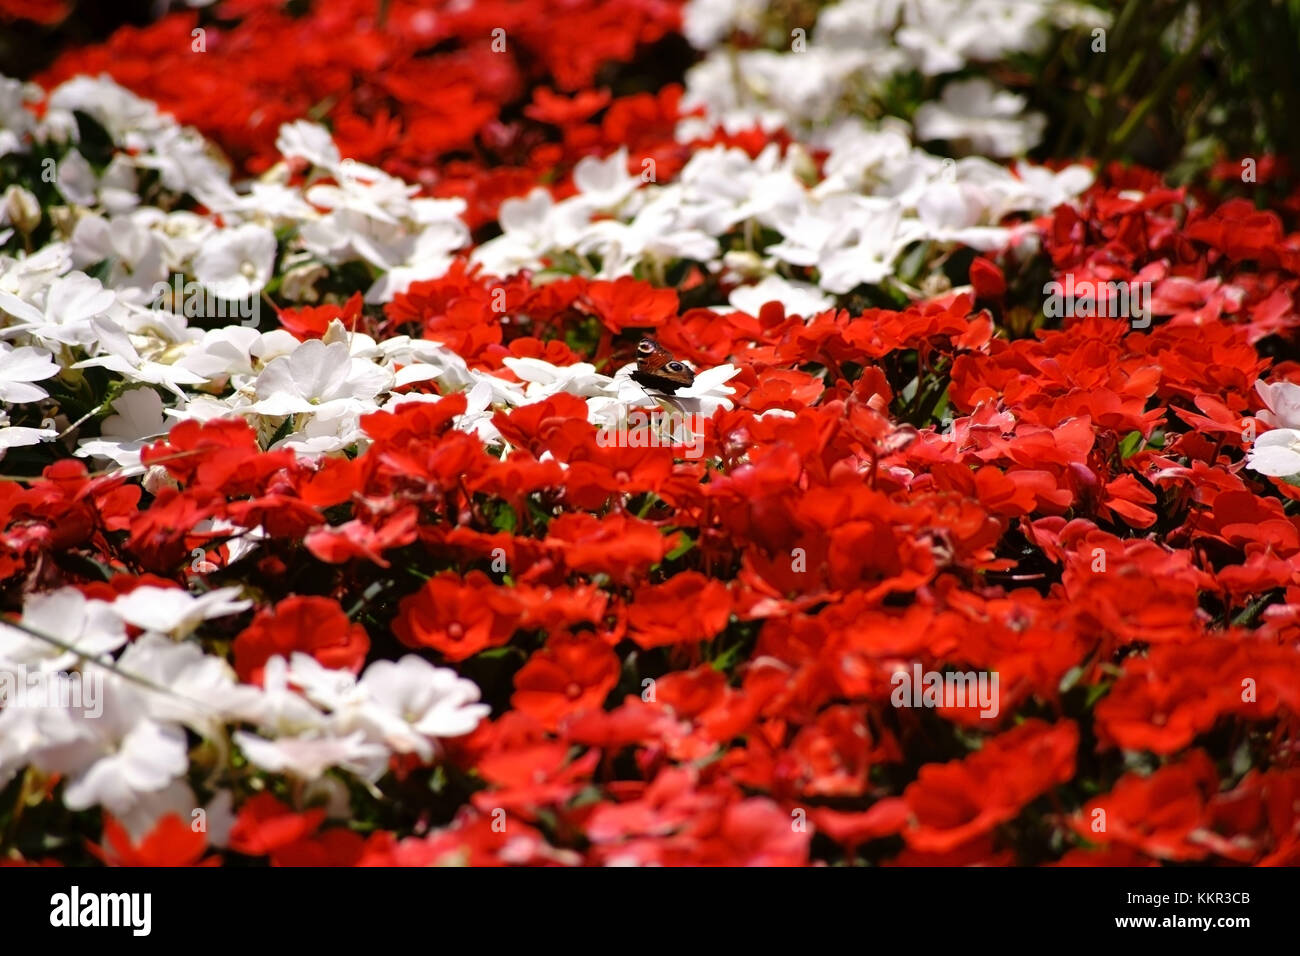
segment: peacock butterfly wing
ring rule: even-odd
[[[654,340],[644,337],[639,343],[637,349],[637,368],[631,375],[632,379],[643,386],[671,394],[682,388],[692,386],[694,379],[694,374],[688,366],[674,358],[670,352]]]

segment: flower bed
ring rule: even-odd
[[[65,50],[32,82],[0,78],[0,438],[0,588],[0,850],[11,863],[362,865],[1286,864],[1300,859],[1300,771],[1293,758],[1300,690],[1300,242],[1285,162],[1221,156],[1188,179],[1039,145],[1068,118],[1037,112],[1026,82],[1055,43],[1086,51],[1118,24],[1100,7],[1052,2],[766,4],[654,0],[451,3],[225,0]],[[58,24],[70,6],[0,1],[0,15]]]

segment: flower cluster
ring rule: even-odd
[[[987,66],[1109,21],[1082,3],[933,0],[825,4],[801,27],[799,6],[721,0],[509,3],[225,0],[67,51],[35,82],[0,79],[0,596],[0,851],[8,862],[327,865],[1280,864],[1300,860],[1300,362],[1300,192],[1268,209],[1135,167],[1023,159],[1044,126]],[[917,77],[943,80],[939,97],[891,114],[891,91]]]

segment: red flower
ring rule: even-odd
[[[417,537],[417,515],[415,507],[407,507],[389,516],[377,524],[356,519],[337,526],[321,528],[311,532],[304,537],[304,543],[314,556],[327,563],[339,564],[356,559],[366,559],[383,568],[390,567],[388,560],[383,556],[385,551],[412,543]]]
[[[789,747],[789,758],[797,767],[796,784],[802,793],[818,796],[859,796],[866,790],[870,767],[880,760],[884,751],[874,743],[864,715],[865,709],[841,705],[828,708],[819,714],[815,722],[802,728]]]
[[[591,574],[604,573],[621,582],[630,582],[665,556],[675,543],[674,536],[666,536],[652,524],[630,516],[610,515],[602,520],[579,512],[559,516],[548,525],[546,541],[566,567],[574,572]]]
[[[417,867],[440,866],[539,866],[574,865],[582,861],[576,852],[552,848],[539,830],[520,819],[507,816],[463,812],[451,826],[431,833],[424,837],[413,837],[397,841],[387,834],[379,833],[371,837],[357,866],[406,866]]]
[[[1007,288],[1005,277],[1001,269],[990,260],[982,256],[977,256],[972,261],[970,267],[970,281],[975,290],[978,299],[1000,301],[1005,295]]]
[[[617,334],[629,328],[652,328],[660,326],[678,313],[678,296],[674,289],[660,289],[630,277],[625,277],[612,281],[592,281],[588,285],[585,297],[591,309],[606,328]]]
[[[533,102],[525,108],[525,115],[540,122],[561,126],[566,126],[582,122],[605,107],[610,101],[609,90],[585,90],[570,98],[558,95],[545,87],[538,87],[533,94]]]
[[[292,596],[281,601],[273,608],[259,611],[249,626],[237,636],[233,645],[235,669],[241,680],[261,685],[265,663],[273,656],[288,658],[296,651],[309,654],[326,667],[360,673],[370,646],[365,628],[349,620],[335,600],[329,598],[314,596]]]
[[[111,816],[106,816],[103,831],[106,845],[100,846],[90,845],[89,849],[108,866],[147,867],[219,866],[221,862],[218,856],[201,857],[208,844],[206,833],[195,830],[177,814],[169,813],[159,819],[151,831],[137,842],[133,841],[124,826]]]
[[[517,598],[508,588],[497,587],[482,571],[472,571],[463,579],[452,573],[444,573],[431,578],[418,592],[403,599],[393,626],[394,633],[409,646],[422,646],[437,650],[452,662],[461,661],[488,648],[505,644],[515,632],[523,613]]]
[[[1093,843],[1125,845],[1160,860],[1187,861],[1204,859],[1211,851],[1205,841],[1198,838],[1198,832],[1207,826],[1207,800],[1218,790],[1219,782],[1212,763],[1203,751],[1196,750],[1180,763],[1163,767],[1147,777],[1133,772],[1120,779],[1108,794],[1087,804],[1074,821],[1074,828],[1081,837]]]
[[[864,812],[846,812],[823,808],[812,809],[810,816],[818,831],[847,847],[851,851],[861,843],[899,833],[906,825],[909,813],[907,803],[895,797],[878,801]]]
[[[0,20],[29,20],[46,26],[56,24],[65,18],[71,8],[73,0],[1,0],[0,5]]]
[[[313,834],[327,814],[324,808],[316,808],[299,813],[292,810],[269,793],[260,793],[248,799],[241,807],[228,837],[229,848],[235,852],[253,856],[263,856]]]
[[[552,638],[544,648],[536,652],[514,677],[515,692],[511,700],[514,708],[533,717],[549,729],[554,729],[563,717],[589,709],[599,708],[618,680],[620,669],[619,659],[602,640],[588,635],[561,635]]]
[[[986,742],[981,750],[964,760],[922,766],[916,781],[908,786],[903,795],[915,822],[903,832],[909,846],[924,852],[947,852],[991,831],[994,827],[1014,818],[1028,802],[1073,776],[1079,736],[1073,721],[1064,721],[1053,726],[1032,718],[1013,730]]]
[[[271,854],[271,865],[279,867],[333,867],[358,865],[363,856],[365,838],[359,834],[345,828],[335,827],[325,831],[302,838],[273,850]]]
[[[638,588],[628,612],[630,636],[640,647],[647,648],[711,639],[726,627],[731,611],[731,599],[726,587],[720,582],[693,571],[684,571],[675,575],[663,584]]]
[[[281,325],[300,339],[319,338],[324,335],[331,321],[339,319],[350,332],[355,328],[361,316],[363,301],[360,293],[354,293],[342,307],[332,304],[313,307],[308,306],[297,309],[277,309],[277,317]]]

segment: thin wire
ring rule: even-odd
[[[88,663],[97,665],[127,680],[138,684],[152,691],[216,712],[208,703],[178,693],[169,688],[156,684],[148,679],[123,669],[114,661],[108,661],[88,656],[76,647],[60,639],[44,633],[20,621],[2,620],[0,626],[11,627],[39,640],[43,641],[77,656],[79,663]]]

